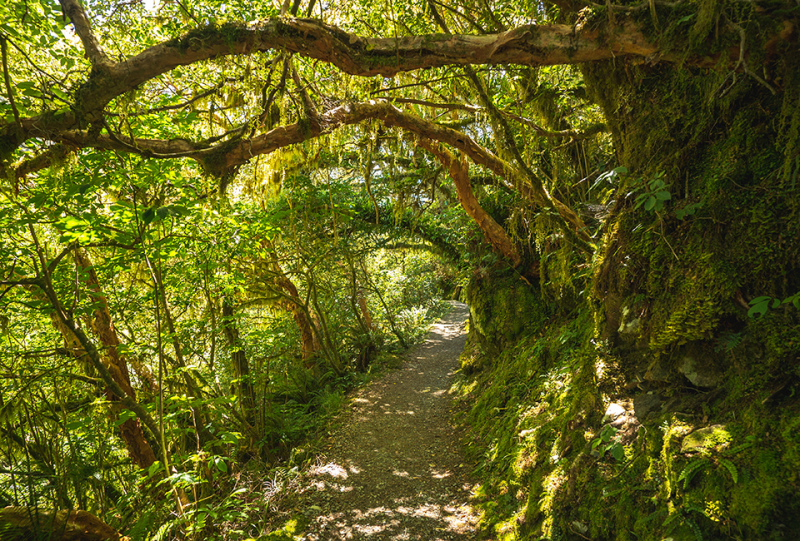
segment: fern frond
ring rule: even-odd
[[[735,465],[731,461],[726,459],[720,458],[717,462],[724,467],[730,474],[734,484],[738,484],[738,471]]]
[[[691,462],[684,468],[678,478],[678,483],[684,480],[684,490],[687,489],[690,482],[697,473],[708,466],[708,459],[702,458],[703,459],[698,459]]]

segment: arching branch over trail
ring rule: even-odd
[[[127,59],[114,63],[105,56],[90,29],[88,21],[75,2],[68,1],[67,10],[95,68],[75,95],[75,106],[0,125],[0,154],[6,155],[33,137],[51,138],[80,126],[87,126],[102,119],[102,109],[112,100],[173,69],[220,57],[276,50],[286,51],[332,64],[344,72],[360,76],[390,76],[401,72],[452,65],[518,65],[535,66],[580,63],[626,57],[646,58],[650,60],[679,61],[689,65],[714,66],[720,59],[711,57],[688,58],[672,53],[660,54],[660,46],[647,37],[637,22],[618,18],[612,30],[603,24],[579,25],[525,25],[503,32],[478,36],[435,34],[389,38],[362,37],[313,19],[278,18],[251,24],[203,25],[180,37],[152,46]],[[779,37],[787,37],[794,28],[783,28]]]
[[[457,157],[439,144],[421,137],[418,142],[420,146],[426,149],[439,159],[448,171],[455,185],[460,203],[469,216],[477,223],[487,240],[497,252],[511,261],[516,268],[522,262],[518,251],[504,229],[483,209],[472,191],[468,171],[468,164],[464,156]]]
[[[532,203],[551,211],[559,217],[562,229],[583,243],[587,243],[586,227],[581,218],[570,208],[547,193],[542,186],[532,186],[522,172],[462,132],[402,111],[386,100],[372,100],[368,102],[346,104],[327,111],[312,119],[305,119],[289,125],[279,127],[252,138],[224,143],[214,147],[181,139],[175,140],[134,139],[106,135],[94,136],[85,131],[67,132],[56,140],[73,146],[132,152],[148,157],[161,158],[187,157],[199,161],[212,173],[219,176],[230,175],[240,166],[259,154],[268,154],[282,148],[330,133],[342,126],[356,124],[369,119],[380,120],[385,126],[398,128],[418,136],[447,144],[463,152],[476,164],[484,166],[500,177]]]

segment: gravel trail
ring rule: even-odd
[[[473,485],[468,475],[470,468],[461,454],[458,436],[451,425],[452,400],[448,392],[466,338],[464,328],[468,313],[467,305],[453,301],[453,308],[449,315],[433,326],[425,342],[406,352],[404,366],[362,388],[351,402],[340,427],[329,439],[330,447],[308,474],[303,489],[303,505],[309,524],[303,539],[310,541],[346,540],[414,540],[437,541],[474,539],[477,514],[468,504]]]

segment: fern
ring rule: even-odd
[[[662,526],[667,534],[671,533],[674,529],[680,523],[676,523],[678,519],[682,519],[682,514],[680,511],[676,511],[676,512],[668,516],[664,521]]]
[[[149,541],[164,541],[165,537],[174,527],[175,523],[169,520],[160,527]]]
[[[718,463],[722,466],[729,472],[734,484],[738,484],[738,471],[735,465],[729,460],[722,458],[718,459]]]
[[[699,527],[695,521],[691,519],[687,518],[684,522],[692,531],[697,541],[703,541],[702,533]]]
[[[684,468],[678,478],[678,483],[684,480],[684,491],[688,488],[689,484],[696,474],[707,467],[709,463],[708,459],[702,458],[691,462]]]

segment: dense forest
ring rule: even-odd
[[[347,393],[395,361],[445,309],[440,299],[460,299],[470,306],[469,336],[454,392],[479,488],[473,499],[481,511],[480,538],[573,540],[800,539],[800,4],[795,0],[626,0],[601,4],[580,0],[245,1],[241,0],[12,0],[0,3],[0,375],[0,539],[300,539],[270,516],[258,479],[298,474],[313,458],[313,441],[347,401]]]

